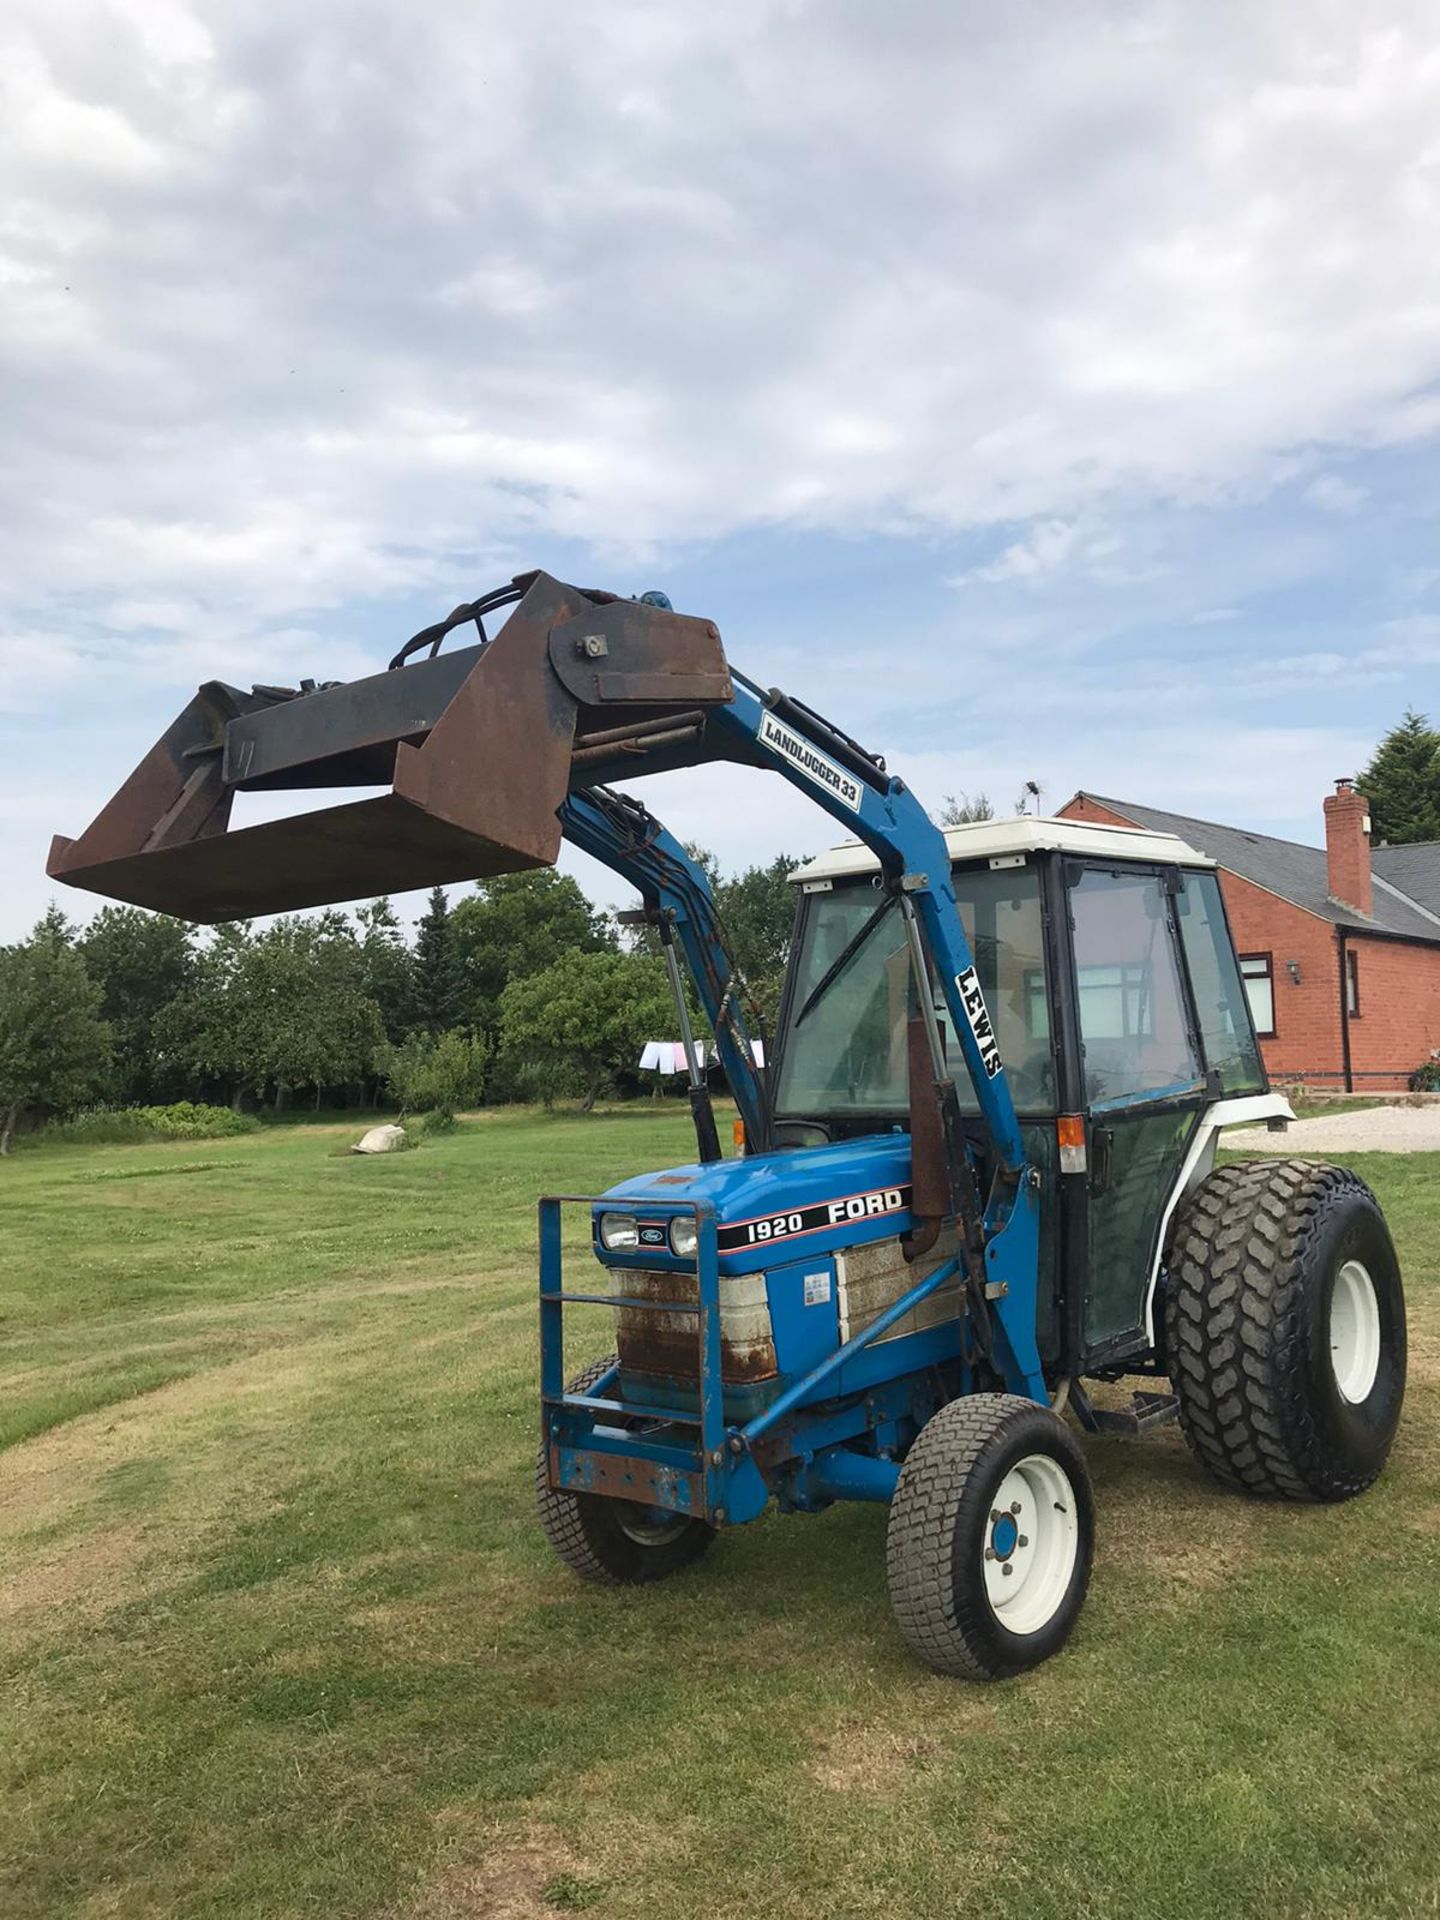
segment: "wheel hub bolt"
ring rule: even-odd
[[[1024,1548],[1028,1546],[1028,1537],[1021,1533],[1017,1539],[1017,1547]]]
[[[1010,1511],[1012,1514],[1018,1516],[1022,1510],[1020,1501],[1017,1500],[1011,1503]]]
[[[995,1558],[995,1551],[993,1547],[986,1547],[984,1554],[985,1561],[993,1561]]]
[[[990,1519],[992,1523],[998,1522],[1001,1517],[1001,1509],[995,1508],[990,1511]]]
[[[1002,1571],[1007,1578],[1013,1574],[1013,1565],[1007,1561],[1003,1566]]]

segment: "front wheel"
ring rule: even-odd
[[[542,1440],[536,1468],[536,1500],[541,1525],[555,1554],[580,1577],[598,1584],[646,1584],[662,1579],[699,1559],[712,1542],[716,1530],[705,1521],[628,1501],[552,1487],[549,1479],[547,1449]],[[617,1364],[613,1354],[587,1368],[568,1384],[568,1392],[584,1393]]]
[[[1011,1395],[981,1394],[950,1402],[923,1428],[902,1469],[887,1529],[887,1576],[893,1610],[902,1634],[915,1656],[939,1673],[977,1679],[1007,1678],[1035,1666],[1063,1647],[1083,1605],[1093,1556],[1093,1500],[1084,1456],[1073,1434],[1051,1409]]]

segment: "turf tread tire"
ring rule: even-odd
[[[1303,1502],[1343,1500],[1366,1490],[1381,1470],[1398,1417],[1404,1372],[1403,1298],[1388,1232],[1369,1186],[1350,1170],[1307,1160],[1246,1161],[1217,1169],[1188,1197],[1172,1228],[1166,1262],[1165,1348],[1185,1438],[1193,1453],[1218,1482],[1254,1495]],[[1328,1348],[1317,1350],[1321,1324],[1328,1327],[1327,1250],[1351,1219],[1389,1262],[1384,1281],[1400,1304],[1389,1363],[1398,1369],[1398,1385],[1378,1411],[1379,1426],[1367,1446],[1348,1445],[1336,1422],[1327,1376]]]
[[[916,1658],[940,1674],[976,1680],[1007,1678],[1046,1657],[1064,1643],[1084,1600],[1093,1548],[1093,1505],[1084,1455],[1069,1428],[1047,1408],[1026,1398],[1004,1394],[978,1394],[949,1401],[925,1426],[907,1455],[891,1509],[887,1535],[887,1580],[893,1612],[903,1638]],[[985,1595],[978,1538],[963,1539],[962,1504],[980,1499],[987,1511],[994,1491],[984,1488],[990,1459],[1019,1435],[1044,1436],[1025,1441],[1023,1452],[1051,1449],[1069,1474],[1081,1515],[1080,1549],[1070,1591],[1045,1635],[1045,1650],[1033,1656],[1019,1654],[1017,1637],[1000,1629]]]
[[[602,1496],[575,1493],[550,1486],[546,1442],[542,1439],[536,1463],[536,1503],[542,1528],[555,1555],[579,1577],[591,1583],[612,1586],[648,1584],[697,1561],[710,1546],[716,1529],[697,1519],[665,1546],[644,1547],[624,1534],[615,1523],[613,1502]],[[588,1365],[567,1384],[566,1392],[585,1393],[618,1364],[618,1355],[613,1353]]]

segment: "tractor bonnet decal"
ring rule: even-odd
[[[912,1189],[909,1184],[863,1192],[791,1210],[784,1210],[746,1221],[719,1226],[717,1236],[718,1251],[724,1254],[820,1231],[908,1209],[911,1202]]]

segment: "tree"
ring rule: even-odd
[[[62,916],[53,907],[25,943],[0,950],[0,1155],[7,1154],[14,1127],[22,1111],[33,1106],[65,1113],[100,1095],[110,1061],[112,1036],[100,1013],[101,989],[88,973]]]
[[[778,855],[768,866],[754,866],[720,884],[716,904],[739,971],[767,1026],[773,1029],[777,1015],[795,915],[795,889],[789,879],[801,862],[790,855]]]
[[[430,1113],[448,1122],[458,1108],[480,1102],[490,1050],[482,1037],[462,1030],[452,1030],[437,1037],[421,1033],[414,1034],[398,1046],[383,1048],[377,1064],[404,1112]]]
[[[948,827],[991,820],[995,817],[992,804],[987,794],[981,791],[971,795],[963,791],[958,795],[946,795],[943,807],[938,817],[938,823],[943,827]]]
[[[509,982],[546,969],[567,952],[597,952],[614,949],[614,936],[573,879],[548,867],[498,876],[480,885],[475,894],[459,902],[450,916],[450,926],[462,980],[466,1015],[473,1027],[493,1036],[498,1030],[500,998]]]
[[[178,1089],[156,1047],[155,1026],[162,1009],[186,987],[194,959],[192,932],[183,921],[128,906],[107,906],[99,912],[79,940],[79,950],[89,973],[101,988],[101,1016],[110,1026],[113,1038],[112,1093],[121,1104],[141,1104],[174,1097]]]
[[[745,989],[767,1026],[773,1026],[778,1009],[794,919],[796,897],[789,878],[801,863],[797,857],[781,854],[766,866],[757,866],[723,879],[715,855],[694,843],[686,843],[685,850],[708,881],[725,938]],[[655,929],[644,927],[632,939],[632,951],[660,956],[661,944]],[[703,1017],[686,979],[693,1021],[703,1024]],[[673,1012],[668,1027],[675,1027]]]
[[[293,1089],[313,1089],[317,1108],[324,1088],[352,1086],[369,1076],[385,1035],[378,1008],[365,992],[361,954],[345,916],[331,912],[314,921],[291,917],[280,919],[245,950],[238,980],[242,1019],[256,1048],[251,1070],[262,1083],[273,1084],[278,1106]]]
[[[645,1041],[670,1031],[675,1019],[665,967],[656,957],[636,953],[570,951],[539,973],[511,980],[501,998],[501,1028],[504,1049],[514,1073],[547,1102],[565,1093],[577,1093],[586,1112],[623,1071],[634,1070]]]
[[[435,1035],[458,1024],[463,1012],[464,986],[446,894],[439,885],[432,890],[426,912],[418,924],[412,971],[413,1011],[415,1027]]]
[[[1369,802],[1373,841],[1395,845],[1440,839],[1440,733],[1431,728],[1425,716],[1408,708],[1401,722],[1385,735],[1366,770],[1358,777],[1357,786]]]
[[[397,1041],[414,1025],[414,981],[412,960],[399,919],[388,896],[382,896],[354,912],[358,929],[363,991],[377,1005],[388,1041]]]
[[[165,1063],[165,1069],[185,1077],[192,1092],[210,1092],[218,1083],[237,1110],[251,1086],[246,1066],[255,1051],[248,1033],[241,1031],[239,998],[235,983],[251,936],[248,922],[217,925],[207,945],[194,953],[185,985],[156,1015],[152,1027],[152,1040],[158,1060]]]
[[[284,916],[258,937],[243,929],[226,929],[197,962],[192,984],[173,1002],[157,1024],[157,1037],[195,1077],[225,1083],[237,1105],[246,1093],[260,1098],[270,1091],[278,1108],[295,1089],[312,1088],[317,1106],[324,1088],[352,1086],[369,1076],[385,1037],[378,1008],[365,992],[361,950],[344,915],[330,911],[316,920]]]

